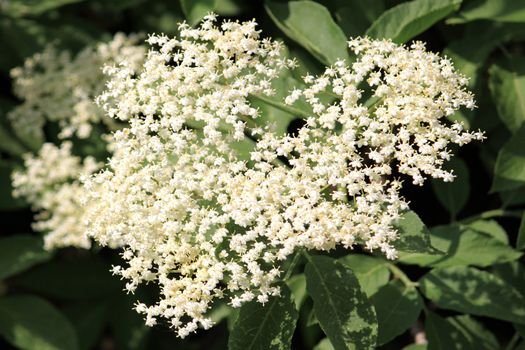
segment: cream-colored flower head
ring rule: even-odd
[[[136,310],[145,315],[147,325],[154,325],[160,317],[168,320],[181,338],[200,327],[207,328],[213,324],[206,314],[216,299],[225,299],[234,307],[255,299],[262,303],[280,292],[276,283],[282,275],[282,262],[299,249],[331,250],[338,245],[350,248],[359,243],[371,250],[379,249],[389,258],[397,257],[392,242],[398,237],[394,224],[408,204],[398,195],[402,183],[392,176],[396,172],[409,175],[419,184],[423,175],[450,179],[450,175],[441,170],[442,161],[450,156],[445,148],[449,142],[463,144],[482,135],[462,132],[460,126],[449,127],[439,119],[463,105],[473,105],[472,96],[463,90],[464,79],[455,73],[448,62],[424,51],[420,44],[410,49],[384,41],[379,42],[363,39],[351,45],[362,53],[351,68],[340,61],[319,77],[305,76],[306,88],[293,90],[285,102],[292,104],[302,97],[310,107],[310,117],[296,135],[277,135],[269,126],[258,129],[253,138],[250,127],[260,113],[250,102],[250,96],[271,97],[274,80],[295,64],[283,57],[280,43],[261,38],[253,22],[225,22],[218,27],[214,16],[210,14],[196,30],[182,24],[179,39],[153,35],[148,40],[155,48],[149,52],[140,74],[136,75],[124,65],[106,68],[110,78],[107,89],[98,100],[111,117],[129,121],[130,128],[114,133],[114,154],[107,169],[85,181],[92,203],[88,217],[88,234],[102,244],[123,245],[126,266],[115,266],[113,272],[128,280],[127,289],[132,292],[142,283],[154,282],[160,286],[160,299],[153,305],[138,304]],[[373,105],[364,105],[359,83],[368,81],[378,101]]]
[[[79,181],[79,177],[90,175],[101,168],[102,164],[96,162],[94,158],[88,156],[83,160],[71,153],[72,143],[66,140],[60,147],[50,143],[45,143],[36,156],[28,153],[24,157],[24,170],[14,172],[12,177],[15,196],[24,197],[39,213],[36,217],[36,221],[33,225],[34,229],[45,233],[44,239],[45,249],[50,249],[73,246],[83,248],[90,248],[91,242],[85,233],[84,215],[86,207],[82,201],[86,198],[86,190]]]
[[[146,47],[138,44],[140,37],[133,35],[127,36],[118,32],[110,42],[99,44],[93,47],[87,47],[73,57],[68,51],[61,51],[51,44],[42,52],[36,54],[25,61],[23,67],[16,68],[11,71],[11,75],[14,80],[14,90],[16,95],[23,100],[22,104],[11,111],[9,117],[15,129],[20,131],[21,135],[29,135],[38,145],[42,143],[44,139],[42,128],[46,120],[59,122],[61,130],[59,137],[68,138],[74,135],[80,138],[87,138],[91,133],[92,125],[100,122],[115,123],[110,118],[104,117],[104,113],[94,102],[94,98],[101,93],[105,86],[106,78],[102,71],[102,67],[106,64],[125,64],[132,70],[138,69],[142,64],[146,51]]]

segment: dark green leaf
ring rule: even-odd
[[[372,296],[371,301],[373,304],[377,315],[378,325],[378,345],[385,344],[408,329],[418,318],[423,306],[422,300],[417,291],[414,287],[408,287],[397,281],[393,281],[380,289],[377,293]]]
[[[374,22],[366,32],[369,37],[381,39],[384,38],[389,38],[398,43],[404,43],[429,28],[437,22],[444,18],[460,7],[462,0],[413,0],[415,1],[405,2],[393,7],[386,11],[378,18]]]
[[[344,257],[339,259],[340,262],[348,266],[353,271],[359,282],[362,291],[369,297],[375,293],[383,286],[387,284],[390,277],[390,273],[385,260],[370,256],[359,254],[349,254]]]
[[[483,326],[467,315],[452,317],[445,319],[428,310],[426,312],[425,329],[428,341],[428,350],[450,350],[452,343],[456,349],[487,350],[494,350],[501,349],[494,335],[484,328]]]
[[[507,283],[515,288],[525,297],[525,267],[521,262],[517,261],[513,261],[508,263],[495,265],[492,267],[491,272],[499,277]]]
[[[502,65],[496,64],[492,65],[489,70],[489,86],[493,100],[497,108],[499,116],[510,131],[514,133],[518,130],[525,119],[525,57],[513,56]]]
[[[353,37],[363,35],[368,27],[370,26],[375,19],[377,19],[385,9],[385,5],[383,0],[357,0],[353,1],[339,0],[324,0],[319,1],[328,8],[333,15],[337,23],[343,30],[347,37]]]
[[[412,344],[403,348],[402,350],[427,350],[427,344]]]
[[[266,350],[277,349],[281,350],[290,349],[292,336],[295,329],[298,316],[291,294],[287,286],[281,285],[281,296],[271,297],[268,302],[263,305],[257,301],[253,301],[245,304],[241,307],[239,315],[230,334],[228,345],[228,349],[233,350],[250,350],[255,349]]]
[[[347,42],[347,38],[341,29],[334,21],[331,16],[329,11],[321,4],[311,1],[306,0],[285,2],[273,1],[267,0],[265,4],[266,11],[278,27],[289,37],[301,45],[313,55],[321,62],[327,65],[333,64],[338,59],[348,59]]]
[[[106,324],[107,318],[108,304],[104,302],[83,302],[79,303],[71,304],[64,308],[63,312],[70,321],[77,333],[78,336],[79,350],[86,350],[93,349],[99,339]]]
[[[42,238],[26,234],[18,234],[12,236],[0,239],[0,280],[23,271],[33,266],[43,262],[49,260],[52,255],[44,249]]]
[[[471,314],[491,317],[507,321],[525,324],[525,298],[517,290],[500,278],[492,274],[469,267],[456,266],[452,267],[435,269],[425,275],[420,281],[420,288],[426,297],[442,308]]]
[[[75,331],[65,316],[45,300],[32,296],[26,296],[18,295],[0,298],[0,332],[7,341],[19,349],[30,350],[73,350],[78,349],[77,339]]]
[[[14,198],[12,194],[13,189],[12,186],[12,181],[11,177],[12,173],[15,169],[16,164],[9,162],[5,162],[0,160],[0,185],[2,190],[0,192],[0,210],[10,210],[22,208],[28,205],[20,198]]]
[[[441,204],[454,216],[464,207],[467,202],[470,192],[469,170],[464,161],[456,157],[446,163],[443,168],[449,171],[453,170],[454,175],[456,176],[453,182],[445,182],[435,179],[432,180],[432,185],[436,196]]]
[[[494,172],[494,178],[491,191],[502,191],[515,189],[525,185],[525,122],[515,133],[512,137],[503,147],[498,154]]]
[[[118,350],[148,350],[147,341],[152,328],[146,326],[142,316],[137,313],[133,308],[137,298],[132,295],[123,295],[123,293],[116,296],[109,312],[110,316],[110,328],[116,343]],[[140,300],[145,300],[143,295],[139,295]]]
[[[25,273],[18,276],[12,281],[13,285],[38,293],[53,297],[64,299],[84,299],[95,298],[109,295],[120,291],[123,287],[121,283],[117,277],[111,275],[110,271],[110,266],[97,259],[81,259],[83,260],[61,261],[55,261],[35,268]]]
[[[458,15],[451,18],[446,23],[456,24],[483,19],[488,19],[493,21],[508,22],[525,22],[525,3],[521,1],[511,0],[475,0],[467,3],[467,4]]]
[[[322,328],[336,350],[351,349],[375,349],[377,333],[377,324],[375,312],[364,293],[360,288],[357,278],[347,266],[331,258],[323,256],[311,256],[307,255],[308,262],[305,269],[307,284],[307,290],[314,303],[314,312]]]
[[[180,0],[182,9],[190,25],[193,26],[200,22],[203,17],[209,13],[214,11],[215,5],[216,0]]]
[[[398,250],[400,260],[407,258],[416,253],[422,253],[439,256],[444,253],[432,246],[428,229],[414,211],[407,211],[398,222],[395,226],[398,230],[399,234],[399,238],[393,243],[394,247]]]

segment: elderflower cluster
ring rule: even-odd
[[[80,138],[87,138],[91,133],[92,125],[102,121],[110,125],[115,122],[104,116],[104,112],[94,102],[94,98],[102,92],[105,86],[106,78],[102,71],[102,67],[106,64],[126,64],[130,70],[137,70],[142,64],[146,51],[144,46],[138,45],[139,37],[135,35],[127,36],[119,32],[112,40],[106,43],[100,43],[93,47],[87,47],[73,57],[69,51],[60,51],[52,45],[47,46],[43,52],[36,54],[25,61],[23,67],[16,68],[11,71],[11,75],[14,80],[14,92],[24,102],[9,113],[9,117],[15,129],[23,135],[29,135],[29,139],[38,140],[40,145],[43,141],[44,137],[42,129],[47,120],[59,123],[61,130],[59,137],[68,138],[74,135]]]
[[[91,242],[85,234],[84,215],[86,211],[82,201],[86,196],[86,190],[79,180],[80,176],[88,176],[99,170],[103,166],[91,157],[86,157],[82,162],[81,158],[72,154],[72,142],[64,141],[59,148],[51,143],[45,143],[36,156],[28,153],[24,157],[24,170],[14,172],[12,176],[14,190],[13,195],[26,198],[39,213],[36,217],[37,221],[33,225],[33,229],[46,233],[44,238],[45,248],[50,249],[72,246],[83,248],[90,248]]]
[[[167,320],[182,338],[200,327],[209,328],[213,325],[207,313],[215,300],[226,299],[234,308],[252,299],[263,303],[280,292],[276,283],[282,275],[282,262],[300,249],[330,250],[341,244],[348,249],[359,243],[371,250],[379,249],[390,259],[397,257],[392,242],[398,237],[394,225],[408,205],[400,195],[401,181],[395,178],[396,173],[408,174],[419,185],[424,175],[448,179],[452,176],[441,169],[442,162],[450,156],[446,148],[449,143],[464,144],[483,135],[463,132],[460,125],[447,126],[440,119],[464,105],[473,107],[472,95],[464,91],[465,79],[454,72],[449,62],[425,51],[420,43],[409,49],[387,41],[353,40],[349,45],[359,56],[351,68],[340,61],[319,77],[305,76],[306,88],[293,90],[283,103],[293,104],[299,99],[305,100],[310,117],[296,135],[278,135],[268,126],[250,128],[258,122],[259,112],[250,102],[254,97],[264,101],[273,95],[272,83],[296,63],[283,58],[280,43],[261,38],[254,22],[225,22],[218,26],[214,15],[208,15],[199,28],[193,29],[183,23],[178,39],[152,35],[148,40],[156,48],[150,51],[138,76],[125,66],[107,67],[110,78],[106,91],[97,99],[110,116],[129,122],[129,128],[115,132],[113,145],[115,152],[106,169],[88,179],[85,184],[89,193],[88,234],[103,245],[121,243],[126,266],[114,266],[114,273],[128,280],[127,289],[132,292],[143,283],[154,282],[160,286],[160,299],[153,305],[137,304],[136,310],[145,316],[147,325],[155,325],[160,317]],[[375,103],[363,103],[364,92],[361,82],[367,82]]]

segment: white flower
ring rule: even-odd
[[[302,98],[310,107],[310,117],[296,135],[279,136],[267,125],[256,131],[257,139],[251,139],[249,127],[259,115],[250,102],[250,95],[272,95],[271,83],[295,63],[281,57],[279,43],[260,38],[254,22],[225,22],[217,28],[214,16],[208,16],[199,28],[193,29],[183,23],[179,39],[153,35],[148,42],[158,48],[150,51],[138,77],[122,65],[105,69],[110,76],[107,89],[98,100],[111,117],[129,121],[130,128],[114,133],[114,154],[108,168],[85,182],[92,198],[88,218],[90,236],[102,244],[119,241],[124,247],[123,259],[128,263],[113,270],[128,281],[127,288],[132,292],[140,284],[154,281],[159,285],[161,296],[155,305],[138,304],[137,311],[144,314],[148,325],[154,325],[160,317],[167,319],[181,338],[195,331],[198,325],[209,327],[212,323],[205,314],[215,300],[225,298],[235,308],[250,300],[266,301],[280,292],[275,282],[282,276],[281,263],[299,249],[331,250],[340,245],[350,249],[358,242],[368,249],[380,249],[390,260],[397,256],[392,244],[398,234],[394,225],[408,205],[400,196],[401,181],[395,178],[396,173],[407,174],[416,183],[422,183],[425,177],[450,178],[440,165],[449,157],[447,145],[483,138],[480,133],[464,133],[458,125],[449,127],[440,119],[463,105],[473,105],[472,95],[464,90],[464,79],[453,71],[449,62],[425,51],[420,43],[410,49],[385,41],[354,39],[350,45],[360,55],[350,68],[341,60],[319,77],[305,76],[306,88],[295,88],[285,102],[291,104]],[[367,81],[377,102],[365,104],[358,84]],[[328,102],[320,96],[326,92],[337,97]],[[239,145],[247,148],[248,152],[236,152]]]

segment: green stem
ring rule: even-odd
[[[411,281],[407,275],[399,268],[395,265],[391,263],[387,262],[387,266],[394,276],[395,277],[401,281],[406,287],[417,287],[419,283]]]
[[[461,223],[469,223],[478,220],[483,219],[487,219],[497,217],[504,217],[521,218],[524,212],[523,210],[512,210],[498,209],[494,209],[496,210],[491,210],[483,212],[479,214],[465,218],[459,221]]]
[[[311,115],[308,113],[299,109],[283,104],[265,96],[256,95],[250,94],[250,97],[256,99],[290,114],[294,115],[303,119],[308,119]]]

